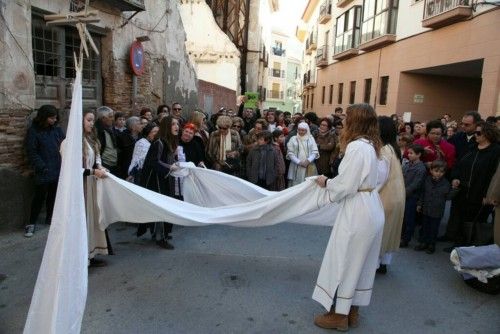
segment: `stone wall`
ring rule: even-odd
[[[101,43],[102,102],[117,110],[133,113],[146,106],[156,109],[159,104],[171,104],[175,101],[182,103],[186,111],[198,106],[196,73],[188,58],[185,47],[186,37],[180,16],[177,1],[145,0],[146,11],[141,12],[126,23],[132,12],[121,12],[104,1],[91,1],[92,8],[99,10],[100,22],[95,25],[103,34]],[[29,166],[24,157],[24,142],[27,128],[33,115],[33,109],[35,105],[35,77],[34,73],[31,28],[32,7],[51,13],[68,12],[70,3],[66,0],[0,0],[0,114],[0,202],[6,205],[0,205],[0,229],[7,227],[19,227],[25,224],[25,216],[16,212],[29,212],[29,204],[31,197],[31,182]],[[132,94],[132,72],[129,65],[129,49],[132,42],[139,36],[148,36],[151,40],[143,43],[146,59],[144,75],[137,78],[137,94],[134,102]]]

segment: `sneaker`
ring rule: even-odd
[[[107,266],[107,262],[106,261],[94,258],[93,258],[89,260],[89,267],[102,267]]]
[[[387,265],[383,264],[380,264],[379,268],[376,271],[376,273],[385,275],[387,272]]]
[[[25,232],[24,236],[28,238],[32,237],[34,235],[35,229],[35,225],[31,224],[25,227]]]

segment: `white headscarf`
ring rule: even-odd
[[[299,135],[298,130],[297,133],[297,139],[301,141],[306,141],[309,139],[310,135],[310,129],[307,123],[306,122],[302,122],[298,124],[298,129],[303,129],[307,130],[306,134],[302,136]]]

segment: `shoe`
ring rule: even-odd
[[[409,242],[407,241],[402,240],[400,243],[400,248],[407,248],[409,244]]]
[[[428,245],[423,243],[418,244],[417,247],[416,245],[414,249],[416,250],[414,251],[422,251],[427,249],[428,247]]]
[[[35,229],[35,225],[31,224],[30,225],[26,225],[25,229],[25,233],[24,236],[28,238],[32,237],[34,235]]]
[[[334,329],[340,331],[347,331],[349,327],[348,326],[348,315],[337,314],[333,311],[320,315],[316,316],[314,320],[314,324],[319,327],[327,329]]]
[[[380,264],[379,268],[376,271],[376,273],[385,275],[387,272],[387,265],[383,264]]]
[[[89,267],[102,267],[107,266],[107,262],[103,260],[95,259],[97,258],[93,258],[89,260]]]
[[[172,250],[174,249],[174,246],[167,241],[165,240],[160,240],[156,242],[158,246],[159,246],[165,249]]]
[[[350,311],[348,315],[348,326],[351,328],[355,328],[359,326],[359,307],[357,306],[351,306]]]
[[[426,250],[426,253],[429,254],[433,254],[435,251],[435,245],[431,244],[431,246],[430,244]]]

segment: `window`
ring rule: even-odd
[[[398,0],[363,0],[363,21],[361,31],[362,32],[361,39],[361,43],[364,43],[380,36],[387,34],[395,34],[396,30],[397,10]]]
[[[366,103],[370,103],[371,91],[372,80],[370,77],[369,79],[365,79],[364,92],[364,97],[363,102]]]
[[[359,45],[360,36],[361,6],[354,6],[336,19],[336,29],[334,49],[334,55],[356,47]]]
[[[356,81],[351,81],[350,84],[349,101],[350,104],[354,104],[355,99]]]
[[[329,94],[329,104],[331,105],[333,101],[333,85],[330,85]]]
[[[314,94],[311,94],[311,110],[313,108],[314,96]]]
[[[321,103],[324,104],[325,102],[325,86],[322,86],[322,96]]]
[[[342,104],[343,96],[343,83],[339,83],[338,90],[338,98],[337,102],[338,104]]]
[[[384,76],[382,77],[381,78],[380,93],[379,104],[382,105],[386,105],[387,103],[387,96],[388,90],[389,78],[388,76]]]
[[[309,108],[309,95],[306,95],[306,108]]]

